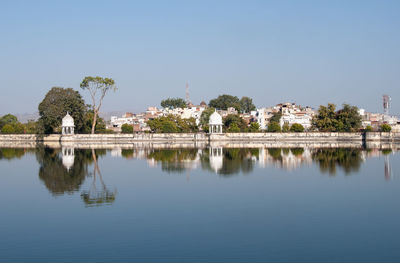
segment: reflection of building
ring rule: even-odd
[[[65,168],[69,171],[72,167],[74,164],[75,155],[74,154],[74,148],[67,147],[63,147],[62,150],[62,163]]]
[[[223,123],[222,122],[222,118],[220,114],[216,111],[213,113],[212,113],[209,119],[209,132],[212,133],[222,133],[222,127]]]
[[[210,166],[217,174],[218,172],[218,171],[222,169],[223,165],[223,148],[221,147],[216,148],[210,147],[209,150],[209,156]]]
[[[71,117],[67,111],[67,115],[62,119],[62,135],[73,135],[74,133],[74,126],[75,128],[74,122],[74,118],[73,120],[72,115]]]
[[[390,159],[389,155],[387,155],[384,157],[385,161],[385,166],[384,171],[385,175],[385,179],[389,180],[392,176],[391,166],[390,163]]]

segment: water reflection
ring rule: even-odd
[[[107,187],[102,177],[98,162],[98,158],[106,154],[106,150],[94,150],[67,148],[57,149],[42,147],[36,149],[36,158],[40,166],[39,171],[39,177],[49,191],[54,195],[71,194],[80,190],[86,178],[93,178],[89,188],[82,190],[81,195],[82,199],[87,206],[92,206],[96,205],[109,204],[115,201],[116,190],[110,191]]]
[[[393,149],[382,150],[376,149],[348,148],[267,148],[263,147],[257,148],[229,148],[219,147],[197,148],[143,148],[126,149],[116,148],[112,149],[109,154],[117,158],[132,159],[143,159],[147,161],[149,167],[160,167],[163,172],[170,173],[184,173],[189,174],[191,170],[200,169],[226,177],[234,175],[251,173],[256,167],[263,168],[272,167],[287,170],[296,170],[303,166],[316,164],[322,173],[334,175],[340,170],[347,175],[358,172],[367,158],[384,156],[383,174],[386,179],[391,179],[393,175],[390,160]],[[27,153],[34,153],[39,164],[39,177],[51,194],[55,196],[80,192],[82,201],[88,206],[96,206],[114,203],[117,190],[110,190],[104,180],[100,169],[99,158],[108,154],[106,149],[80,149],[72,147],[55,148],[39,147],[37,148],[0,148],[0,160],[8,161],[21,158]]]
[[[116,194],[116,190],[112,191],[109,190],[103,180],[101,172],[98,163],[98,154],[93,148],[91,151],[92,155],[92,159],[94,164],[93,167],[93,171],[91,174],[93,178],[91,186],[88,190],[84,190],[81,194],[82,199],[87,206],[97,206],[105,204],[109,204],[114,203]],[[100,185],[97,184],[97,178],[100,182]]]

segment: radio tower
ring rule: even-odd
[[[387,95],[383,95],[383,103],[384,113],[385,115],[389,115],[390,102],[391,98]]]
[[[187,81],[186,83],[186,97],[185,95],[186,100],[186,104],[189,105],[190,103],[189,89],[189,85]]]

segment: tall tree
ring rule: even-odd
[[[58,132],[61,125],[62,118],[66,115],[67,111],[74,118],[75,130],[80,132],[84,130],[84,117],[86,110],[86,106],[84,101],[79,92],[74,90],[70,88],[53,87],[46,95],[38,107],[40,116],[39,121],[40,130],[46,134],[51,133]]]
[[[169,98],[161,101],[161,106],[164,108],[168,108],[172,109],[179,108],[185,108],[186,106],[186,101],[181,98]]]
[[[240,99],[240,103],[241,111],[244,113],[248,113],[256,109],[255,105],[253,103],[252,99],[249,97],[248,97],[245,96]]]
[[[241,110],[240,101],[238,97],[236,96],[229,95],[225,94],[223,94],[214,99],[213,99],[209,102],[209,106],[214,108],[223,110],[227,110],[227,108],[232,107],[239,111]]]
[[[92,104],[91,106],[94,114],[93,119],[91,133],[94,134],[97,120],[100,109],[102,105],[103,100],[108,91],[113,90],[113,91],[117,90],[114,79],[108,78],[103,78],[98,76],[94,77],[89,76],[84,78],[80,85],[83,90],[88,90],[92,99]]]

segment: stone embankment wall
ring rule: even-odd
[[[59,143],[90,144],[115,144],[146,143],[169,143],[173,144],[186,143],[211,143],[215,142],[248,143],[253,143],[257,142],[274,144],[278,142],[293,143],[297,142],[308,143],[325,143],[348,142],[381,142],[400,143],[400,133],[390,133],[370,132],[365,134],[361,133],[333,133],[311,132],[309,133],[232,133],[216,134],[192,133],[158,134],[95,134],[97,135],[82,134],[69,136],[53,135],[44,136],[36,135],[8,135],[0,134],[0,142],[30,142]]]

